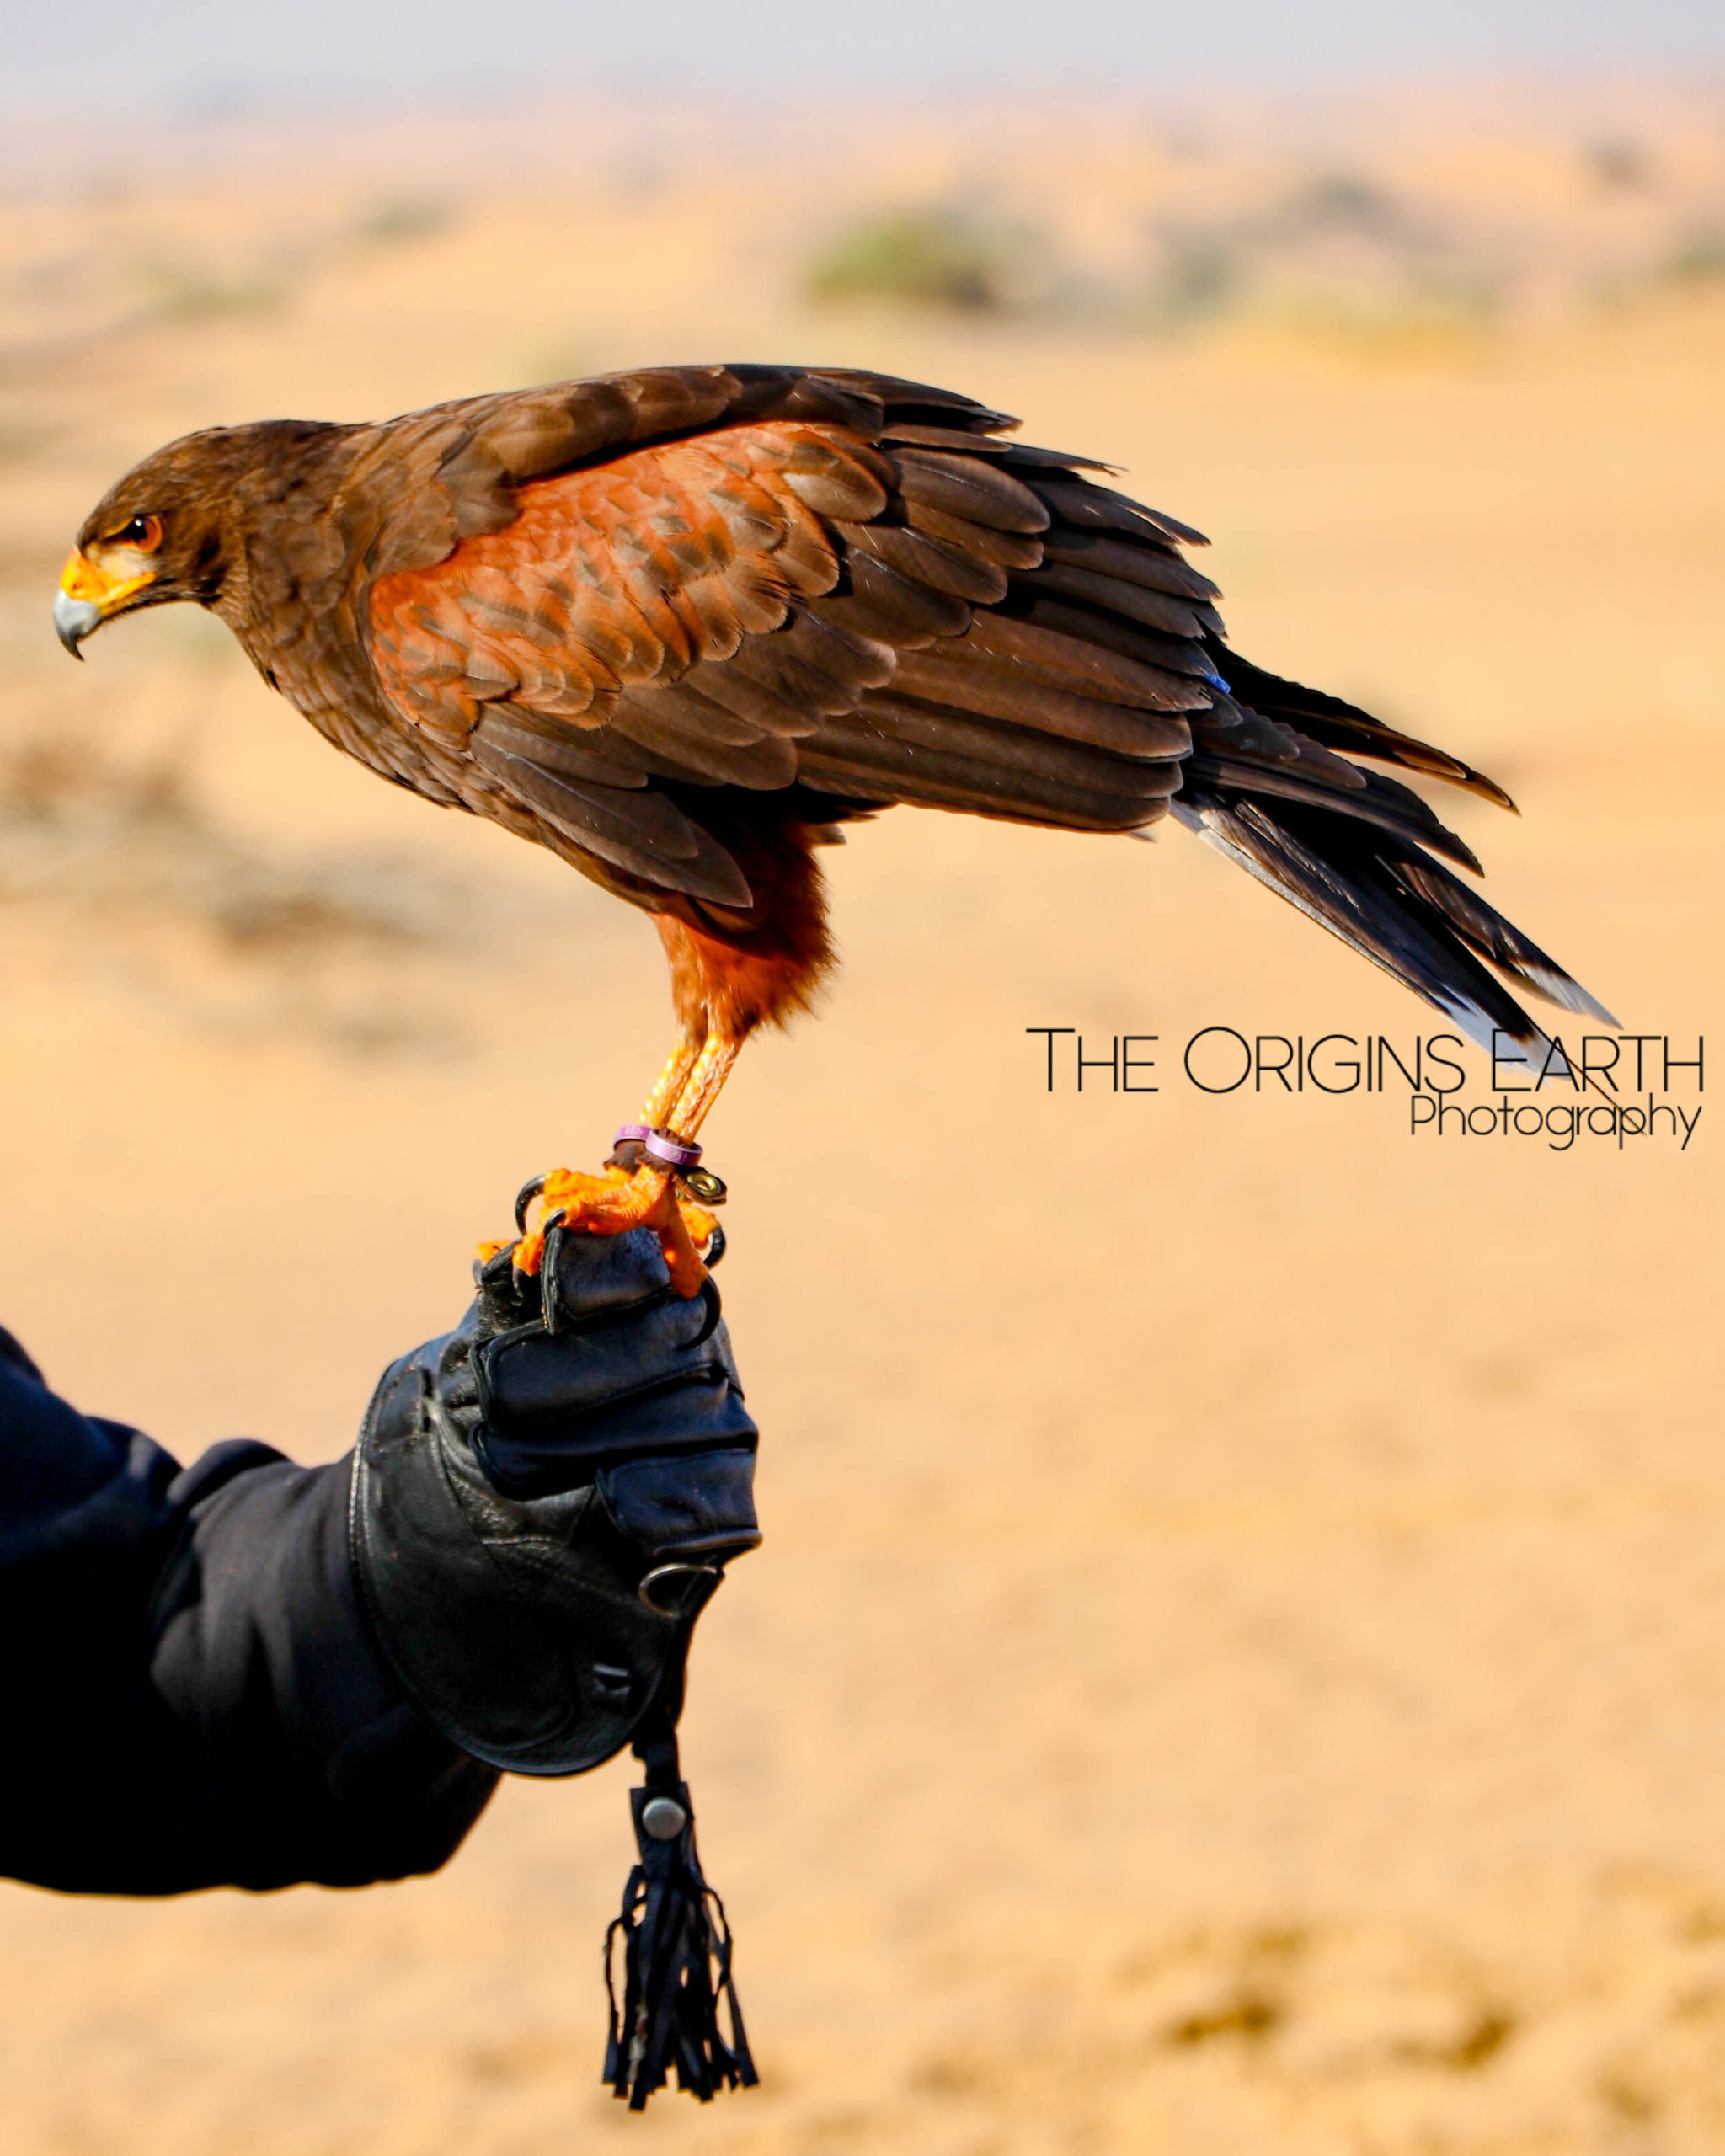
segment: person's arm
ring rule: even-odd
[[[536,1774],[583,1772],[621,1749],[651,1714],[676,1716],[688,1632],[729,1557],[758,1540],[751,1497],[755,1441],[713,1293],[689,1303],[674,1295],[654,1236],[553,1237],[546,1257],[551,1287],[514,1275],[506,1252],[485,1267],[462,1325],[393,1364],[380,1382],[354,1455],[307,1470],[251,1441],[218,1444],[188,1471],[136,1430],[82,1416],[52,1393],[11,1336],[0,1332],[0,1713],[8,1742],[0,1788],[0,1874],[67,1891],[156,1895],[216,1885],[358,1884],[435,1869],[457,1848],[505,1769]]]
[[[372,1645],[355,1600],[346,1545],[350,1461],[307,1470],[252,1442],[222,1444],[186,1471],[152,1440],[121,1425],[82,1416],[52,1393],[10,1335],[0,1335],[0,1617],[9,1646],[0,1669],[8,1771],[0,1779],[0,1872],[61,1891],[161,1895],[222,1883],[262,1889],[302,1881],[344,1886],[433,1870],[450,1855],[488,1801],[497,1776],[441,1737],[414,1710]]]

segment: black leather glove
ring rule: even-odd
[[[554,1231],[539,1279],[522,1281],[505,1251],[477,1271],[478,1294],[457,1330],[398,1362],[381,1380],[355,1453],[350,1545],[363,1606],[381,1650],[418,1707],[458,1747],[496,1767],[527,1774],[568,1774],[594,1768],[621,1748],[654,1706],[676,1716],[689,1632],[730,1558],[760,1540],[751,1497],[756,1428],[746,1412],[713,1284],[692,1301],[674,1295],[655,1236],[646,1231],[603,1238]]]

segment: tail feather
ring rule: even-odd
[[[1490,1052],[1493,1032],[1524,1043],[1543,1043],[1543,1033],[1432,907],[1393,884],[1365,830],[1332,814],[1310,818],[1330,826],[1310,843],[1291,827],[1300,812],[1269,814],[1260,802],[1183,793],[1172,803],[1172,812],[1185,825],[1315,921],[1450,1017],[1476,1044]]]
[[[1494,1034],[1550,1049],[1546,1036],[1497,976],[1560,1007],[1613,1026],[1617,1022],[1596,999],[1434,856],[1482,873],[1472,851],[1439,820],[1425,799],[1399,780],[1350,762],[1340,750],[1455,784],[1513,810],[1509,797],[1482,774],[1340,700],[1264,672],[1212,637],[1205,645],[1219,691],[1211,710],[1189,713],[1194,743],[1172,810],[1177,818],[1273,890],[1443,1012],[1488,1051]]]
[[[1480,863],[1464,841],[1436,818],[1427,803],[1408,788],[1375,773],[1355,772],[1363,785],[1344,792],[1322,780],[1284,766],[1266,767],[1238,758],[1210,753],[1207,733],[1201,722],[1194,728],[1194,740],[1201,744],[1183,766],[1183,793],[1236,792],[1258,799],[1271,797],[1342,814],[1358,823],[1368,824],[1411,847],[1429,846],[1478,873]]]
[[[1437,909],[1463,942],[1528,990],[1562,1008],[1616,1028],[1619,1022],[1609,1011],[1534,942],[1437,862],[1417,854],[1397,864],[1397,879]]]
[[[1434,746],[1401,733],[1345,701],[1266,672],[1213,638],[1206,647],[1236,697],[1253,709],[1292,723],[1300,732],[1323,745],[1363,755],[1452,783],[1514,813],[1519,813],[1511,797],[1487,776]]]

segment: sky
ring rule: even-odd
[[[1725,69],[1725,0],[292,0],[270,6],[248,0],[8,0],[0,50],[0,103],[73,109],[168,105],[203,110],[256,101],[493,91],[527,82],[537,88],[674,84],[696,90],[911,91],[1049,83],[1156,93],[1316,88],[1413,77]]]

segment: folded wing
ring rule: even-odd
[[[1202,536],[1101,484],[1094,461],[1015,443],[1004,416],[951,393],[859,372],[738,367],[661,371],[449,408],[443,437],[428,414],[397,451],[434,472],[443,509],[381,535],[366,606],[373,670],[396,718],[456,760],[467,804],[531,833],[650,905],[658,894],[736,913],[753,895],[724,835],[739,816],[803,818],[900,802],[1080,830],[1140,830],[1169,808],[1263,882],[1477,1034],[1498,1025],[1523,1040],[1538,1033],[1486,965],[1570,1008],[1605,1015],[1568,976],[1433,857],[1478,865],[1409,787],[1340,752],[1455,783],[1509,805],[1490,780],[1352,707],[1251,667],[1225,645],[1215,589],[1180,551]]]

